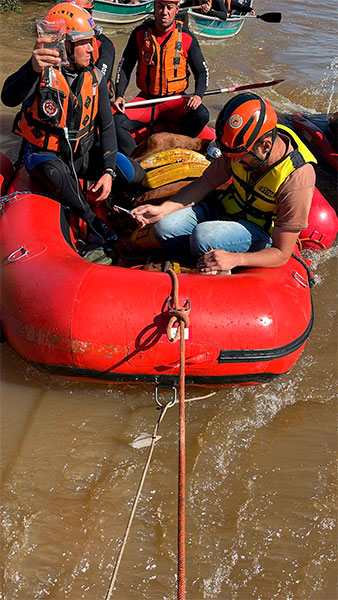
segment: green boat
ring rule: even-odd
[[[95,0],[94,4],[93,17],[96,22],[115,24],[126,24],[141,21],[149,14],[153,12],[154,4],[153,0],[144,0],[137,4],[119,2],[115,2],[111,0]]]
[[[233,37],[239,33],[244,23],[245,17],[244,15],[236,15],[230,16],[227,20],[223,20],[213,17],[195,12],[190,7],[187,12],[188,26],[193,32],[200,36],[216,40],[220,39],[222,40]]]

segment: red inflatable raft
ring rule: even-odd
[[[155,381],[160,384],[175,383],[179,374],[180,343],[170,343],[166,333],[172,301],[172,281],[167,273],[93,264],[82,259],[74,249],[69,224],[59,204],[43,194],[28,191],[29,178],[22,171],[11,184],[2,200],[1,229],[2,292],[1,313],[3,333],[18,354],[37,367],[59,376],[80,379],[115,381]],[[230,275],[178,274],[179,304],[189,307],[190,327],[186,329],[186,382],[198,384],[247,384],[267,381],[290,370],[302,351],[313,326],[313,316],[308,269],[295,248],[295,254],[284,267],[272,269],[241,269]]]
[[[300,113],[294,113],[291,117],[292,124],[295,130],[314,153],[315,155],[321,163],[335,173],[338,171],[338,156],[328,139],[326,135],[328,127],[327,116],[325,115],[308,115],[306,116]]]

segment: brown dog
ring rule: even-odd
[[[139,161],[152,154],[165,150],[179,148],[196,151],[205,154],[210,143],[209,139],[192,138],[183,135],[172,133],[162,132],[151,135],[147,140],[137,147],[139,153],[133,157]],[[193,179],[187,179],[163,185],[157,188],[144,191],[134,196],[132,203],[133,207],[147,203],[156,204],[160,204],[168,198],[172,197],[181,189],[190,183]],[[218,188],[224,190],[229,186],[230,181]]]
[[[174,133],[161,132],[152,135],[144,142],[137,146],[132,157],[139,161],[149,155],[158,152],[165,150],[179,148],[191,150],[194,150],[203,154],[206,152],[211,140],[206,139],[194,138]]]

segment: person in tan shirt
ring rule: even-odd
[[[269,102],[252,93],[242,93],[232,98],[221,111],[216,121],[216,137],[223,155],[210,164],[201,177],[182,189],[177,195],[157,206],[148,204],[135,208],[132,212],[141,227],[152,222],[155,236],[171,257],[188,263],[195,262],[202,273],[207,273],[217,270],[226,270],[241,266],[264,267],[278,267],[287,262],[297,241],[300,231],[306,228],[315,185],[315,172],[311,163],[316,161],[312,154],[296,135],[288,128],[277,125],[277,115]],[[232,184],[224,194],[215,193],[216,188],[228,181],[232,176]]]

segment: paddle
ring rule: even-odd
[[[284,81],[283,79],[254,83],[242,85],[234,85],[224,88],[220,88],[212,90],[208,90],[205,92],[205,96],[226,93],[232,93],[238,91],[242,91],[250,89],[256,89],[256,88],[272,86]],[[147,100],[142,100],[133,102],[129,102],[125,104],[125,108],[133,108],[150,105],[173,100],[191,97],[195,94],[180,94],[182,95],[177,95],[165,97],[154,98]]]
[[[253,15],[249,14],[241,16],[241,18],[255,18],[260,19],[266,22],[273,23],[281,23],[282,13],[278,12],[269,12],[261,15]],[[191,7],[184,7],[180,9],[180,12],[187,12],[190,8],[193,12],[201,10],[201,6],[193,6]],[[208,16],[208,14],[205,15]]]
[[[266,22],[273,23],[281,23],[282,13],[278,12],[269,12],[261,15],[253,15],[249,14],[244,16],[243,18],[247,19],[248,18],[255,18],[260,19]]]

